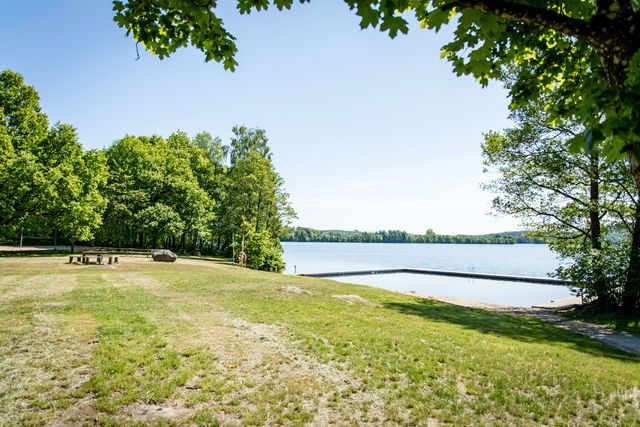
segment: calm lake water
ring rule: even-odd
[[[531,244],[503,245],[427,244],[334,243],[283,242],[284,259],[287,264],[285,274],[384,268],[419,268],[545,277],[558,266],[558,261],[546,245]],[[400,291],[415,291],[428,294],[461,298],[483,302],[517,306],[527,306],[545,303],[570,296],[569,288],[561,286],[436,276],[402,273],[400,274],[351,276],[332,280],[366,285]]]

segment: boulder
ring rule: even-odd
[[[154,261],[163,262],[175,262],[177,258],[176,254],[171,251],[167,250],[157,250],[152,253],[152,257]]]

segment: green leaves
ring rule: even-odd
[[[47,116],[40,111],[39,98],[35,89],[25,84],[21,75],[8,71],[0,73],[0,140],[2,152],[0,158],[0,238],[12,238],[20,227],[27,225],[47,233],[56,226],[62,236],[70,237],[89,238],[101,222],[101,215],[104,209],[104,200],[98,192],[106,177],[105,160],[93,152],[84,153],[72,126],[59,123],[49,129]]]
[[[640,0],[630,0],[633,11],[637,13],[639,10],[640,12]]]

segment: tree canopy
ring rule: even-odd
[[[623,162],[606,162],[596,147],[588,153],[571,154],[565,141],[583,129],[579,124],[567,123],[554,127],[546,125],[545,112],[535,104],[526,109],[517,110],[513,115],[516,126],[501,132],[489,132],[482,147],[484,162],[488,171],[494,172],[494,179],[484,187],[498,195],[493,202],[495,211],[520,218],[523,225],[537,236],[548,241],[551,249],[561,257],[562,265],[555,273],[564,279],[571,280],[585,299],[607,308],[623,305],[625,297],[631,295],[632,305],[638,304],[633,281],[629,280],[630,251],[629,246],[635,226],[637,202],[633,192],[634,184],[629,170]]]
[[[622,153],[633,153],[635,159],[640,160],[640,35],[640,0],[482,0],[344,0],[360,18],[360,26],[377,28],[393,37],[408,32],[411,15],[422,27],[437,30],[448,24],[455,27],[453,40],[442,47],[442,56],[451,61],[455,73],[474,75],[483,86],[491,79],[502,79],[507,69],[516,73],[516,83],[509,88],[514,105],[525,103],[553,90],[555,96],[546,107],[560,115],[573,115],[589,125],[580,139],[588,149],[595,141],[606,140],[609,156],[618,156]],[[232,70],[237,67],[235,37],[226,30],[223,22],[216,13],[217,1],[173,0],[114,0],[115,21],[147,49],[162,58],[187,45],[193,45],[204,53],[206,61],[215,60]],[[236,8],[242,14],[274,7],[281,10],[290,8],[295,0],[236,0]],[[605,120],[593,120],[594,105],[606,113]]]
[[[9,71],[3,71],[0,75],[0,197],[0,239],[14,235],[22,227],[37,233],[41,230],[56,229],[72,241],[90,239],[102,220],[105,203],[100,190],[106,179],[106,165],[103,157],[95,151],[83,152],[75,130],[72,126],[59,123],[49,128],[48,118],[40,109],[38,94],[34,88],[25,84],[22,75]]]

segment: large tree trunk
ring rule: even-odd
[[[629,259],[629,268],[627,274],[627,278],[623,293],[623,309],[628,312],[638,313],[640,310],[640,162],[634,156],[630,155],[628,159],[636,186],[636,196],[637,196],[634,222]]]
[[[600,161],[598,153],[594,151],[589,154],[590,160],[590,192],[589,221],[591,248],[596,251],[600,252],[602,248],[601,234],[600,207],[600,196],[599,189],[600,174],[599,165]],[[600,305],[607,307],[611,305],[611,297],[609,288],[601,267],[598,263],[598,260],[593,260],[593,284],[597,300]]]

